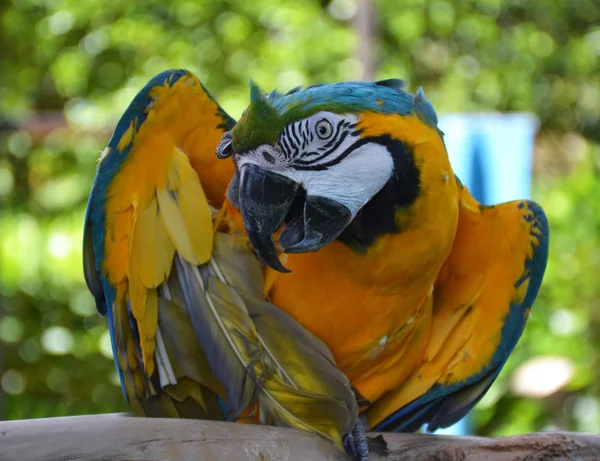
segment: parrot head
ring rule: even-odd
[[[235,173],[228,189],[228,200],[240,211],[248,237],[259,257],[272,268],[282,272],[288,271],[278,259],[272,235],[283,226],[278,241],[285,253],[300,253],[316,251],[336,239],[364,240],[373,231],[364,228],[379,225],[381,233],[395,231],[394,207],[409,206],[419,195],[419,170],[415,164],[410,145],[382,129],[378,135],[364,135],[363,124],[366,114],[388,114],[392,116],[415,115],[434,128],[437,123],[435,112],[420,90],[415,95],[402,91],[402,80],[392,79],[378,82],[347,82],[312,86],[303,90],[295,89],[285,94],[274,92],[266,95],[251,81],[251,103],[233,129],[224,135],[217,149],[217,156],[221,158],[234,157]],[[369,210],[369,220],[363,216]]]

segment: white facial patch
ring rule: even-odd
[[[393,173],[393,160],[387,148],[375,142],[365,142],[356,131],[357,116],[353,114],[340,115],[328,112],[320,112],[310,117],[287,126],[281,136],[277,146],[263,145],[239,157],[238,167],[251,163],[282,175],[302,185],[308,196],[329,198],[347,207],[354,218],[360,209],[378,193],[390,178]]]
[[[351,211],[353,219],[358,212],[387,182],[393,173],[393,162],[389,152],[384,146],[374,143],[367,143],[357,148],[347,157],[337,164],[332,166],[325,170],[303,170],[299,171],[289,170],[278,172],[301,184],[306,191],[307,195],[312,196],[326,197],[346,206]]]

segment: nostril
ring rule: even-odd
[[[275,159],[273,155],[266,151],[263,151],[262,154],[265,160],[270,163],[273,164],[275,163]]]

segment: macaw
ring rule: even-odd
[[[453,173],[434,109],[420,88],[415,95],[405,91],[400,80],[326,84],[266,94],[251,82],[251,103],[237,122],[227,115],[192,72],[174,69],[155,76],[138,94],[122,116],[99,162],[84,223],[84,273],[100,313],[107,316],[115,359],[125,397],[135,412],[150,416],[186,417],[289,426],[323,436],[359,459],[369,459],[365,430],[414,431],[427,423],[430,430],[451,425],[465,415],[490,387],[517,343],[541,283],[547,260],[549,228],[542,208],[532,201],[520,200],[493,206],[481,206]]]

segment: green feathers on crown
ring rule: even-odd
[[[234,151],[238,152],[264,144],[274,144],[285,126],[285,122],[283,118],[271,103],[266,98],[262,91],[254,82],[250,81],[250,104],[249,106],[233,129],[232,134],[232,146]]]
[[[335,102],[315,104],[312,95],[305,94],[300,98],[293,98],[294,90],[285,95],[278,93],[274,91],[267,95],[254,82],[250,80],[250,104],[232,131],[232,145],[234,152],[239,152],[256,147],[263,144],[275,144],[286,125],[309,116],[321,110],[328,110],[335,111]]]

